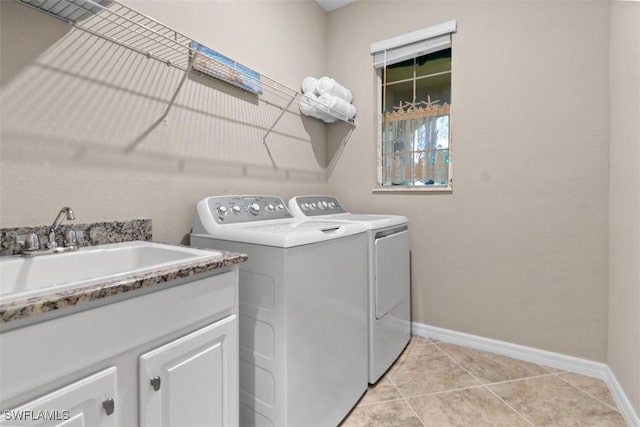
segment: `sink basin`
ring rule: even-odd
[[[0,258],[0,303],[4,303],[99,282],[115,280],[129,276],[180,265],[186,263],[220,257],[221,253],[217,252],[143,241],[128,242],[84,247],[75,252],[44,255],[29,258],[15,257]]]

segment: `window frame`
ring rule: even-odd
[[[398,192],[413,193],[451,193],[453,189],[453,139],[452,129],[453,118],[452,109],[449,104],[449,118],[448,177],[447,184],[429,185],[408,185],[404,184],[394,185],[383,185],[383,172],[384,166],[382,124],[384,107],[383,90],[383,77],[386,66],[374,68],[376,85],[376,107],[377,111],[376,130],[376,186],[371,192],[376,193],[394,193]],[[371,53],[374,57],[375,66],[375,54],[383,50],[388,50],[405,45],[418,44],[445,34],[451,35],[456,31],[457,27],[455,20],[397,36],[371,45]],[[431,52],[413,55],[414,59]],[[450,73],[453,77],[453,66]],[[433,52],[437,52],[444,49],[438,49]],[[415,84],[415,73],[413,79]]]

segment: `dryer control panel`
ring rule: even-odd
[[[243,223],[256,221],[292,218],[293,216],[287,208],[282,198],[275,196],[260,196],[215,196],[207,198],[207,202],[211,215],[217,224],[222,224]]]
[[[293,199],[295,206],[289,206],[293,209],[295,208],[307,216],[315,216],[337,214],[348,212],[336,198],[332,196],[298,196]]]

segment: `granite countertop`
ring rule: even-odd
[[[248,259],[247,255],[237,253],[221,251],[213,251],[222,255],[217,257],[203,260],[187,261],[183,263],[149,272],[130,275],[126,277],[98,283],[93,283],[76,288],[59,291],[37,296],[27,297],[23,299],[4,303],[0,303],[0,325],[21,319],[27,318],[97,300],[145,288],[149,288],[170,281],[222,268],[243,262]]]

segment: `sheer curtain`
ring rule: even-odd
[[[432,106],[424,108],[415,108],[405,111],[399,111],[383,114],[382,119],[382,125],[383,185],[439,185],[446,184],[448,179],[449,151],[449,129],[450,105]]]

